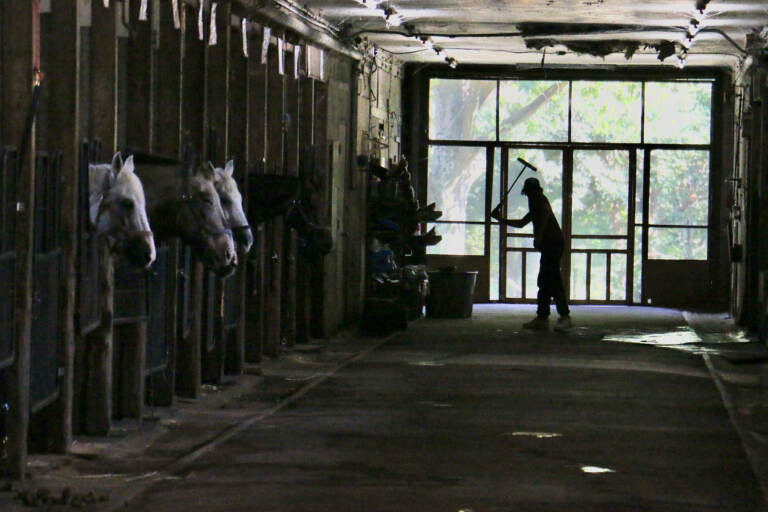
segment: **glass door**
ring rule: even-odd
[[[618,149],[573,150],[573,163],[570,222],[569,279],[570,302],[601,303],[628,303],[632,296],[632,266],[634,235],[631,240],[629,226],[634,226],[634,169],[636,165],[634,150]]]
[[[526,178],[537,177],[564,232],[566,250],[563,262],[563,275],[570,301],[576,303],[630,303],[632,296],[632,268],[634,260],[634,233],[628,228],[635,224],[634,177],[636,159],[635,150],[619,149],[540,149],[505,147],[501,149],[501,166],[492,204],[498,204],[500,198],[515,183],[503,204],[505,218],[518,219],[528,212],[527,198],[520,193]],[[540,254],[533,249],[533,228],[531,224],[521,229],[507,227],[498,234],[499,248],[499,299],[511,302],[535,302],[538,289],[537,282]],[[522,167],[519,157],[537,167],[537,172],[527,169],[520,175]]]
[[[533,177],[537,178],[550,202],[558,221],[562,227],[564,197],[563,192],[563,174],[564,151],[560,149],[547,149],[503,147],[501,151],[501,164],[499,185],[493,189],[495,194],[491,204],[496,205],[506,192],[510,190],[503,205],[504,217],[510,219],[520,219],[529,211],[527,197],[521,194],[523,184],[527,178]],[[501,300],[513,302],[535,302],[537,294],[537,279],[539,264],[539,253],[533,249],[533,226],[529,223],[526,227],[519,229],[510,227],[502,228],[500,235],[500,271],[499,295]],[[518,157],[536,167],[537,172],[523,166]]]

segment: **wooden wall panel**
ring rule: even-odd
[[[78,245],[78,160],[80,136],[79,128],[80,54],[80,5],[76,2],[57,2],[52,4],[50,40],[56,42],[49,48],[52,66],[47,70],[50,90],[49,141],[50,147],[60,149],[62,156],[60,189],[61,197],[61,217],[59,223],[59,237],[62,249],[62,275],[60,296],[61,340],[61,365],[63,372],[59,397],[50,414],[41,419],[47,426],[48,448],[63,454],[69,450],[72,440],[72,427],[74,380],[75,330],[74,322],[76,303],[76,265]]]
[[[271,356],[279,355],[282,336],[281,294],[282,290],[282,267],[284,258],[283,239],[284,223],[281,216],[265,222],[266,256],[266,277],[265,306],[266,332],[264,352]],[[270,45],[267,68],[269,78],[267,90],[267,122],[269,128],[267,132],[267,153],[266,166],[268,174],[285,175],[284,159],[285,141],[284,109],[285,101],[285,77],[279,73],[279,63],[277,47]]]
[[[267,111],[267,87],[268,83],[267,66],[260,61],[262,34],[261,28],[251,25],[250,38],[251,56],[248,60],[248,135],[247,139],[248,149],[248,174],[252,178],[265,172]],[[246,310],[246,336],[245,357],[248,362],[259,362],[262,354],[266,336],[266,324],[264,315],[265,291],[266,233],[264,223],[254,225],[254,246],[247,261],[247,278],[248,282]],[[249,203],[249,208],[257,206]]]
[[[3,64],[2,83],[2,141],[17,146],[24,161],[20,169],[17,184],[17,204],[15,247],[16,253],[16,293],[14,310],[15,336],[15,361],[7,372],[9,410],[8,417],[8,471],[12,477],[23,478],[26,470],[29,405],[30,338],[32,298],[33,237],[35,138],[34,123],[30,128],[27,148],[20,148],[26,125],[26,118],[31,100],[34,77],[33,69],[40,56],[35,50],[39,41],[39,3],[35,0],[28,2],[4,2],[2,16],[2,60]]]

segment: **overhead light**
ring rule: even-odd
[[[441,53],[445,51],[444,50],[442,47],[438,46],[433,46],[432,49],[438,57]]]
[[[456,69],[458,65],[458,61],[455,58],[451,57],[446,57],[445,60],[448,65],[451,69]]]

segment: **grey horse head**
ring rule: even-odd
[[[229,159],[224,168],[215,167],[209,160],[208,165],[214,176],[214,183],[224,214],[226,224],[232,231],[234,240],[239,254],[244,255],[248,253],[253,243],[253,237],[251,229],[243,209],[243,200],[236,181],[233,177],[234,171],[234,161]]]
[[[201,166],[186,177],[184,197],[177,212],[178,217],[177,222],[181,237],[193,245],[197,250],[206,266],[213,269],[221,276],[227,276],[233,272],[238,261],[231,230],[226,222],[226,216],[214,184],[214,173],[205,166]]]
[[[89,216],[97,234],[108,237],[114,250],[124,255],[131,264],[143,268],[149,267],[156,258],[156,249],[153,235],[147,217],[145,196],[141,180],[135,175],[132,156],[123,163],[120,153],[115,153],[111,164],[90,164],[89,169]]]

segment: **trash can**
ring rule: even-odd
[[[436,318],[467,318],[472,317],[474,291],[477,279],[478,271],[457,271],[453,269],[434,271],[429,272],[429,287],[430,291],[426,301],[426,307],[427,315]]]

